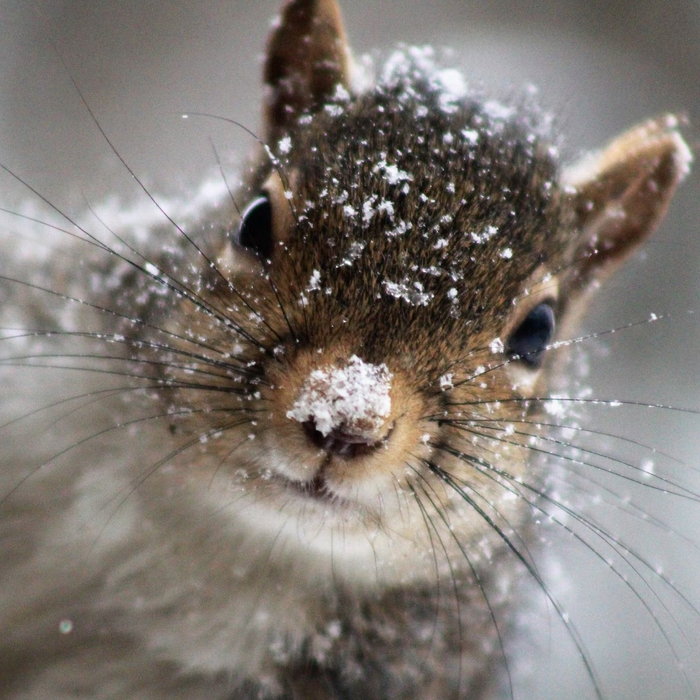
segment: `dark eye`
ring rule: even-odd
[[[551,341],[554,333],[555,325],[554,312],[550,303],[544,302],[533,308],[527,316],[508,338],[505,349],[508,355],[520,361],[530,368],[537,368],[541,363],[546,348]]]
[[[270,259],[273,251],[272,206],[268,195],[264,193],[246,207],[242,215],[235,241],[240,246],[258,255],[264,259]]]

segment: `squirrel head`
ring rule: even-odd
[[[267,456],[260,488],[320,503],[382,522],[418,489],[433,488],[436,500],[465,505],[455,490],[438,489],[430,480],[448,478],[479,492],[491,503],[509,491],[493,477],[521,479],[528,469],[527,431],[519,429],[539,408],[562,341],[567,340],[590,292],[636,250],[655,228],[691,161],[675,117],[665,116],[635,128],[573,167],[561,168],[555,148],[533,111],[473,95],[457,72],[437,66],[429,50],[404,48],[391,55],[373,84],[360,89],[335,0],[293,0],[286,4],[269,40],[264,71],[264,144],[248,179],[248,203],[232,225],[218,257],[219,278],[205,269],[203,287],[225,306],[228,325],[203,314],[193,332],[230,354],[234,347],[251,380],[242,400],[257,419],[246,472],[256,472],[262,450]],[[490,527],[472,512],[474,538]],[[386,505],[394,492],[398,506]]]

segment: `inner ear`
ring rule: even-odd
[[[281,137],[291,132],[300,115],[315,111],[328,102],[336,94],[339,85],[349,91],[349,79],[350,65],[349,50],[338,6],[335,0],[291,0],[284,7],[280,18],[269,39],[264,68],[264,80],[267,88],[264,109],[266,141],[273,150]]]
[[[574,271],[577,279],[574,287],[584,287],[614,271],[655,229],[665,213],[676,187],[688,172],[692,156],[678,129],[678,118],[666,116],[638,126],[619,137],[601,152],[590,155],[564,173],[563,186],[568,193],[576,239],[574,243]]]

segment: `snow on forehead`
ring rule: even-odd
[[[380,429],[391,410],[390,390],[392,375],[385,364],[377,365],[367,363],[354,354],[344,367],[330,366],[312,371],[303,386],[291,410],[286,413],[287,417],[302,423],[312,420],[316,429],[325,437],[336,429],[344,428],[353,432],[370,434]]]
[[[410,83],[416,79],[424,79],[437,94],[440,106],[444,112],[449,113],[456,111],[458,103],[468,95],[468,87],[464,76],[456,69],[440,67],[435,60],[435,50],[431,47],[401,47],[391,54],[385,64],[381,76],[381,82],[390,87],[403,87],[410,93]]]

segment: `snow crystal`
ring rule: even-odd
[[[507,248],[502,249],[499,254],[501,258],[506,259],[511,259],[513,256],[513,251],[511,248],[507,247]]]
[[[487,115],[496,120],[507,120],[513,116],[516,111],[514,107],[505,105],[495,100],[489,100],[484,105],[484,110]]]
[[[280,140],[278,144],[278,148],[280,153],[284,155],[288,154],[291,151],[292,143],[290,136],[286,136]]]
[[[386,236],[390,237],[394,237],[402,235],[413,228],[413,224],[410,222],[406,222],[402,220],[396,225],[393,229],[386,232]]]
[[[395,211],[393,203],[389,201],[381,201],[377,207],[377,211],[381,212],[385,212],[393,220]]]
[[[487,241],[491,238],[498,233],[498,228],[489,225],[482,233],[473,232],[469,235],[475,243],[481,244]]]
[[[458,109],[457,103],[467,95],[467,86],[464,77],[458,70],[452,69],[444,69],[436,73],[435,82],[440,90],[439,100],[442,110],[447,113],[452,113]]]
[[[554,417],[560,418],[566,416],[566,403],[558,399],[554,398],[544,402],[544,407],[547,414]]]
[[[434,58],[434,49],[428,45],[423,47],[401,47],[395,50],[389,57],[384,65],[381,81],[394,86],[403,78],[408,76],[416,66],[419,70],[425,73],[432,73],[436,70]]]
[[[447,113],[452,113],[458,109],[458,102],[467,95],[467,86],[463,74],[455,69],[438,68],[435,59],[435,52],[433,47],[425,47],[402,47],[391,54],[384,67],[381,81],[390,86],[396,87],[400,86],[405,88],[406,97],[410,97],[412,90],[410,81],[405,79],[414,77],[416,73],[427,79],[432,89],[436,92],[441,109]]]
[[[314,269],[310,278],[308,285],[306,289],[307,292],[316,291],[321,289],[320,282],[320,273],[318,269]]]
[[[338,620],[333,620],[327,624],[326,629],[328,636],[334,639],[339,638],[342,632],[342,623]]]
[[[350,95],[348,91],[342,84],[338,83],[336,86],[335,92],[332,99],[335,101],[346,102],[350,100]]]
[[[472,145],[477,145],[479,138],[479,132],[474,129],[464,129],[461,133],[467,142]]]
[[[453,376],[452,372],[447,374],[443,375],[439,378],[439,385],[441,390],[444,391],[450,390],[454,387],[453,380]]]
[[[351,266],[353,262],[359,258],[366,245],[366,243],[362,241],[354,241],[350,243],[349,249],[347,255],[343,259],[336,267]]]
[[[377,173],[383,170],[384,178],[388,184],[393,185],[403,181],[409,181],[413,179],[411,175],[405,171],[399,169],[397,165],[388,164],[386,160],[382,160],[377,163],[373,169],[373,172]]]
[[[649,479],[654,476],[655,472],[655,465],[654,461],[650,459],[647,459],[642,461],[640,465],[640,469],[642,473],[642,478]]]
[[[490,351],[495,354],[498,353],[502,353],[504,350],[504,344],[500,337],[496,337],[490,342],[489,347]]]
[[[377,195],[372,195],[363,202],[362,210],[362,214],[363,224],[367,225],[371,220],[376,212],[375,213],[374,205],[377,200]]]
[[[685,141],[679,133],[675,132],[672,135],[676,148],[674,159],[678,174],[679,181],[682,181],[690,173],[691,165],[693,161],[693,155]],[[674,128],[677,124],[677,118],[668,116],[667,119],[667,126]]]
[[[332,366],[312,371],[302,388],[291,410],[286,413],[287,417],[302,423],[313,419],[315,428],[325,437],[335,429],[346,427],[355,432],[372,433],[381,428],[391,410],[390,390],[392,375],[385,364],[377,365],[367,363],[354,354],[344,366]]]
[[[399,298],[412,305],[427,306],[434,296],[432,292],[425,292],[422,283],[416,281],[411,285],[405,282],[401,283],[397,283],[385,280],[384,285],[386,293],[395,298]]]
[[[73,621],[69,619],[62,619],[59,624],[59,632],[62,634],[69,634],[73,631],[74,627]]]

